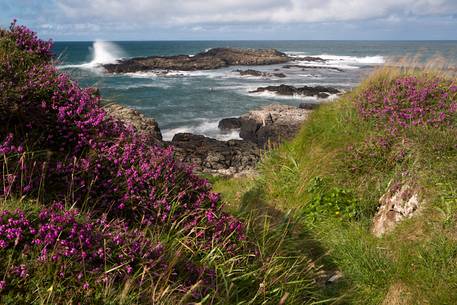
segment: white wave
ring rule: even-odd
[[[373,56],[360,56],[362,57],[340,55],[324,54],[307,54],[304,52],[287,52],[288,55],[298,60],[297,63],[304,66],[308,65],[313,66],[333,68],[350,69],[357,69],[364,65],[377,65],[384,64],[386,60],[383,56],[379,55]],[[313,61],[306,60],[305,57],[316,57],[321,58],[325,60],[325,62]]]
[[[297,94],[291,95],[280,95],[274,92],[268,91],[264,91],[262,92],[255,92],[257,93],[252,92],[248,92],[247,94],[252,96],[264,98],[286,100],[292,100],[290,99],[297,100],[316,101],[318,97],[314,96],[306,96]]]
[[[199,71],[182,71],[178,70],[174,71],[160,70],[152,70],[152,71],[125,73],[124,75],[134,78],[148,78],[167,77],[171,78],[184,77],[196,77],[217,78],[226,78],[227,74],[222,71],[209,70]]]
[[[319,55],[315,56],[326,60],[330,62],[336,62],[334,63],[340,62],[358,64],[381,64],[385,63],[385,59],[384,57],[379,55],[373,56],[356,57],[354,56],[342,56],[334,55],[323,54]]]
[[[195,126],[186,126],[175,128],[162,130],[163,139],[167,141],[171,141],[174,135],[178,133],[189,133],[201,135],[217,139],[222,141],[226,141],[232,139],[240,139],[239,135],[239,131],[223,132],[218,128],[219,119],[216,120],[204,120],[199,124]]]
[[[89,62],[81,64],[63,65],[58,67],[62,69],[69,68],[74,68],[94,70],[100,70],[100,66],[104,64],[116,63],[120,59],[125,56],[123,52],[115,43],[104,41],[98,40],[93,43],[92,48],[92,60]]]
[[[315,101],[320,100],[318,101],[329,100],[334,100],[338,98],[340,96],[337,94],[330,94],[329,97],[323,99],[318,97],[317,95],[313,96],[307,96],[298,94],[290,95],[280,95],[275,92],[270,91],[256,92],[249,92],[249,90],[247,94],[252,96],[266,98],[270,98],[284,100],[298,100],[311,101]]]
[[[107,86],[106,88],[114,89],[119,90],[128,90],[132,89],[149,88],[168,89],[172,86],[168,85],[159,83],[141,84],[142,83],[139,84],[123,85]]]

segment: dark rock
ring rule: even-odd
[[[240,137],[248,141],[255,143],[264,149],[270,145],[275,145],[292,138],[297,134],[303,122],[307,117],[310,111],[296,107],[284,105],[270,105],[259,109],[251,111],[248,113],[240,117],[241,122]]]
[[[104,108],[109,115],[127,124],[131,125],[140,132],[145,134],[149,136],[151,141],[156,144],[160,144],[162,140],[162,135],[159,127],[157,122],[153,119],[145,116],[140,112],[134,109],[129,108],[115,103],[109,103],[105,105],[104,104]]]
[[[284,78],[287,76],[283,73],[272,73],[259,71],[257,70],[249,69],[247,70],[237,70],[233,71],[236,72],[240,73],[241,76],[246,76],[265,77],[273,77]]]
[[[268,91],[278,93],[276,94],[287,96],[297,95],[310,96],[316,96],[320,98],[328,98],[332,94],[336,94],[340,93],[340,90],[331,87],[319,86],[312,87],[308,86],[301,87],[297,87],[281,84],[283,85],[275,86],[259,87],[258,89],[250,92],[251,93],[256,93]]]
[[[296,68],[298,68],[304,71],[314,69],[318,69],[334,71],[339,72],[344,72],[344,70],[336,67],[318,66],[314,66],[296,65],[285,65],[281,68],[287,69]]]
[[[218,128],[222,130],[229,130],[238,129],[241,127],[241,123],[240,118],[226,118],[219,121]]]
[[[188,133],[179,133],[174,136],[170,144],[174,146],[177,159],[183,162],[194,165],[197,172],[209,173],[219,175],[228,176],[247,173],[253,170],[260,159],[261,153],[259,147],[254,144],[247,141],[239,140],[220,141],[200,135],[196,135]]]
[[[285,54],[274,49],[261,49],[257,50],[253,49],[215,48],[214,48],[205,52],[199,53],[194,56],[183,55],[171,56],[158,56],[142,57],[122,60],[114,64],[108,64],[102,65],[108,73],[125,73],[151,70],[155,69],[166,70],[176,70],[187,71],[215,69],[235,65],[265,65],[285,63],[291,59]]]
[[[326,62],[327,60],[320,57],[308,56],[304,56],[306,57],[296,57],[295,59],[296,61],[300,61],[317,62]]]

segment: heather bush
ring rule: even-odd
[[[184,258],[177,260],[171,260],[163,244],[159,242],[153,242],[143,232],[136,228],[130,229],[123,220],[108,221],[106,217],[94,219],[75,210],[66,210],[61,203],[56,203],[49,207],[29,214],[19,210],[11,212],[3,210],[0,214],[0,256],[4,258],[0,263],[1,268],[0,295],[4,295],[3,302],[33,302],[31,295],[25,294],[23,299],[18,299],[21,291],[32,291],[35,280],[41,281],[40,286],[67,290],[60,293],[60,298],[66,296],[73,301],[94,302],[102,301],[101,296],[95,295],[100,288],[112,286],[119,287],[118,282],[127,282],[137,287],[149,287],[155,282],[160,282],[165,286],[174,287],[176,293],[186,294],[195,284],[200,283],[198,288],[192,290],[192,297],[199,299],[214,287],[215,275],[210,269],[198,266]],[[146,291],[142,297],[147,296]]]
[[[0,63],[2,71],[15,71],[17,77],[13,82],[9,73],[4,73],[0,81],[0,88],[4,89],[0,104],[5,111],[0,111],[0,118],[4,123],[0,128],[0,149],[4,174],[0,178],[0,196],[27,196],[38,197],[40,191],[45,202],[64,200],[95,213],[107,213],[109,218],[122,217],[128,222],[152,225],[178,222],[184,228],[209,246],[216,241],[224,241],[227,250],[233,250],[239,240],[244,238],[242,224],[234,218],[223,213],[218,195],[212,192],[209,183],[193,174],[191,169],[175,160],[172,148],[164,148],[151,145],[146,136],[139,133],[132,127],[110,117],[100,105],[100,98],[92,88],[82,89],[65,74],[59,72],[51,63],[51,43],[39,40],[34,33],[13,23],[9,32],[3,33],[3,40],[9,41],[7,53],[12,49],[14,56],[6,56]],[[22,55],[36,57],[41,61],[30,60],[17,65],[15,60]],[[234,243],[225,242],[229,236]]]
[[[185,304],[194,301],[204,304],[278,304],[287,301],[291,304],[310,303],[314,298],[313,266],[307,256],[281,248],[290,229],[276,230],[267,225],[259,232],[257,218],[246,227],[235,217],[223,212],[219,194],[213,192],[209,182],[194,174],[191,168],[176,161],[172,147],[160,147],[152,144],[147,135],[142,134],[133,127],[113,118],[101,107],[99,94],[92,88],[83,89],[67,75],[54,68],[50,42],[41,41],[31,30],[13,23],[9,30],[0,30],[0,177],[0,207],[7,207],[0,215],[0,303],[18,303],[147,304]],[[12,210],[4,202],[13,202],[16,208],[32,201],[38,204],[32,211]],[[246,240],[246,230],[250,238]]]
[[[363,90],[357,98],[357,104],[359,112],[364,119],[375,119],[380,128],[386,128],[393,133],[415,126],[424,126],[437,127],[446,126],[456,122],[457,104],[457,85],[453,80],[437,75],[425,73],[419,76],[412,74],[399,75],[393,78],[382,78],[371,80],[367,87]]]

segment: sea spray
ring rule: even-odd
[[[58,66],[62,69],[74,68],[87,69],[97,71],[101,68],[101,65],[105,64],[114,63],[125,56],[125,54],[121,48],[113,42],[109,42],[100,40],[96,40],[90,48],[92,54],[92,58],[90,62],[80,64],[66,65]]]
[[[95,66],[102,64],[114,63],[120,58],[124,57],[123,51],[114,43],[105,41],[98,40],[93,43],[92,49],[93,59],[89,64]]]

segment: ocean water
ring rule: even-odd
[[[349,90],[357,85],[374,69],[379,65],[405,57],[417,57],[424,61],[435,56],[440,56],[451,62],[457,62],[457,41],[316,41],[149,41],[109,42],[97,41],[95,42],[55,42],[54,53],[59,57],[59,67],[77,79],[82,86],[94,86],[99,88],[104,98],[132,107],[157,120],[165,139],[171,139],[177,132],[190,132],[220,139],[238,138],[238,133],[223,133],[217,129],[218,121],[223,118],[238,116],[254,108],[274,103],[297,105],[306,100],[320,101],[313,98],[296,96],[290,97],[283,97],[270,93],[248,93],[261,86],[287,84],[297,86],[327,85],[344,90]],[[296,64],[312,66],[323,66],[323,69],[286,69],[281,65],[242,67],[232,67],[214,70],[189,72],[177,71],[164,75],[153,71],[149,72],[107,75],[99,65],[105,63],[112,63],[119,59],[142,56],[159,55],[195,54],[216,47],[259,48],[274,48],[298,58]],[[287,78],[274,78],[241,76],[233,70],[249,68],[269,72],[283,72]],[[306,56],[318,56],[328,60],[324,63],[308,62],[302,59]],[[344,71],[338,71],[326,68],[338,68]]]

